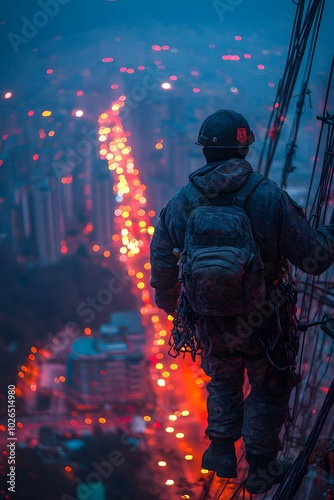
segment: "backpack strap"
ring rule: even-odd
[[[257,187],[265,178],[260,174],[256,172],[252,172],[249,176],[245,184],[241,188],[235,195],[232,203],[238,206],[243,207],[248,198],[250,197]]]

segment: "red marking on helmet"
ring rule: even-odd
[[[241,143],[245,142],[247,139],[247,135],[246,128],[237,128],[237,134],[236,139]]]

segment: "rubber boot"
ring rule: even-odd
[[[293,461],[285,458],[276,458],[276,454],[264,454],[256,455],[246,452],[246,460],[249,465],[249,469],[246,484],[246,488],[249,493],[256,494],[261,494],[271,489],[272,485],[279,484],[284,479],[292,465]]]
[[[234,445],[234,441],[229,438],[218,439],[220,438],[214,438],[207,450],[205,450],[202,460],[202,468],[216,472],[217,476],[221,478],[237,478],[237,462]]]

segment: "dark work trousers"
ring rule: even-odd
[[[288,414],[288,406],[291,390],[288,381],[288,370],[282,371],[275,368],[269,361],[261,344],[258,339],[260,334],[267,328],[275,328],[271,319],[267,320],[262,327],[262,332],[254,329],[247,334],[247,328],[241,336],[234,319],[229,320],[221,318],[213,317],[204,319],[201,329],[206,332],[212,342],[212,349],[210,354],[202,358],[201,365],[204,371],[211,379],[207,386],[208,395],[207,399],[208,425],[206,432],[209,438],[231,438],[236,442],[242,435],[247,451],[253,454],[262,454],[277,453],[282,447],[279,435],[284,422]],[[284,335],[277,342],[272,354],[274,364],[283,367],[286,363]],[[246,369],[251,390],[244,400],[244,382]]]

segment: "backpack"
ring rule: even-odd
[[[237,192],[225,194],[210,200],[190,182],[183,188],[188,199],[190,212],[185,231],[184,248],[178,263],[180,267],[179,280],[182,284],[182,289],[192,310],[201,315],[218,316],[232,316],[248,314],[258,308],[265,299],[266,290],[264,274],[264,266],[258,246],[254,238],[249,217],[243,207],[249,197],[264,178],[259,173],[251,173],[244,186]]]

